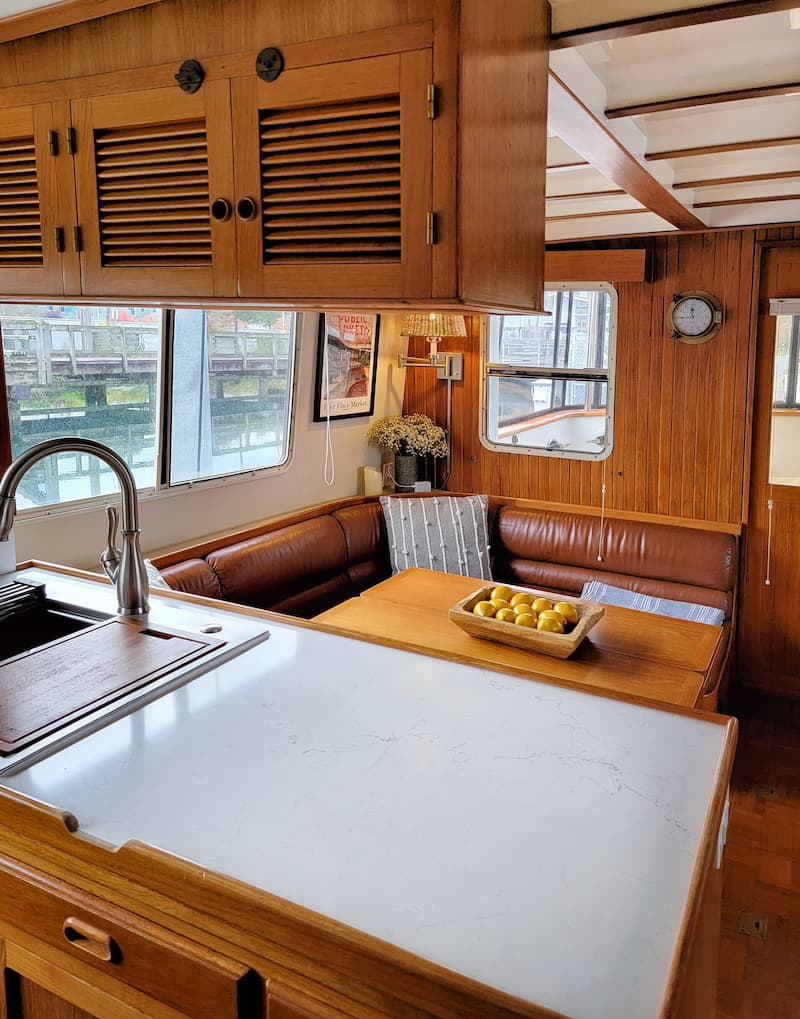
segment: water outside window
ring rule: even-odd
[[[175,311],[170,459],[170,485],[282,465],[288,458],[295,343],[295,315],[286,312],[193,310],[183,309]]]
[[[40,441],[62,435],[91,438],[109,445],[128,462],[141,489],[154,486],[157,440],[158,385],[163,315],[159,310],[144,308],[0,304],[0,320],[8,395],[12,450],[14,456]],[[17,493],[17,505],[19,510],[118,492],[115,475],[97,458],[88,455],[63,453],[43,460],[25,474]]]

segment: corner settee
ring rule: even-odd
[[[733,534],[641,520],[606,518],[602,541],[603,561],[598,561],[601,537],[599,517],[585,513],[556,511],[522,500],[489,497],[489,529],[494,579],[543,588],[576,597],[587,580],[596,579],[643,594],[703,604],[724,610],[727,639],[705,690],[704,707],[714,707],[721,682],[725,680],[731,652],[738,569],[738,540]],[[387,578],[391,572],[386,528],[377,496],[333,501],[261,523],[256,526],[152,559],[171,588],[191,594],[220,599],[306,618],[311,617]]]

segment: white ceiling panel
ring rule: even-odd
[[[547,142],[547,155],[546,157],[548,166],[556,166],[564,164],[568,165],[582,161],[582,158],[577,152],[556,136],[549,136]]]
[[[623,235],[637,235],[649,233],[657,233],[675,230],[672,226],[660,217],[650,212],[635,214],[623,214],[590,218],[564,220],[545,222],[545,237],[547,243],[561,241]]]
[[[603,23],[632,19],[650,15],[708,6],[703,2],[693,2],[685,0],[603,0],[602,4],[594,0],[550,0],[552,11],[552,31],[556,33]]]
[[[576,168],[569,172],[552,172],[547,174],[546,193],[548,197],[557,197],[566,195],[608,191],[617,188],[615,184],[600,172],[590,166]]]

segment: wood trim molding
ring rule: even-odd
[[[777,195],[753,197],[700,202],[693,203],[693,208],[711,208],[744,205],[767,203],[772,203],[784,201],[795,201],[800,200],[800,194],[796,194]]]
[[[554,173],[567,172],[591,166],[587,160],[581,160],[575,162],[559,164],[556,164],[546,167],[546,173]]]
[[[651,175],[564,83],[552,70],[550,76],[548,123],[557,135],[587,159],[593,166],[645,207],[679,229],[703,229],[706,225],[685,207]]]
[[[644,158],[649,161],[660,160],[666,160],[749,150],[800,144],[800,136],[795,135],[775,138],[759,139],[688,148],[645,153]]]
[[[0,43],[6,42],[70,26],[78,23],[100,18],[160,2],[162,0],[62,0],[45,7],[0,19]]]
[[[635,214],[651,213],[653,211],[648,208],[627,208],[629,209],[607,210],[548,216],[544,217],[547,222],[554,222],[571,220],[588,219],[613,216],[621,216]]]
[[[545,280],[549,282],[579,282],[601,280],[615,283],[620,282],[647,282],[647,251],[643,248],[635,249],[569,250],[565,251],[545,250]]]
[[[551,49],[564,49],[601,41],[640,35],[656,32],[792,9],[797,6],[796,0],[751,0],[747,2],[732,1],[601,24],[555,33],[551,37]]]
[[[745,175],[679,182],[673,184],[674,190],[685,189],[695,189],[753,182],[787,179],[800,179],[800,169],[796,170],[767,172]]]
[[[625,195],[624,189],[618,188],[614,189],[594,191],[586,191],[556,195],[546,195],[546,202],[552,202],[570,200],[576,200]]]
[[[706,105],[786,95],[800,91],[800,83],[793,82],[772,85],[747,88],[646,102],[604,110],[607,119],[614,119],[646,115],[675,110],[689,109]]]

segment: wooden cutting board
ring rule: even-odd
[[[148,626],[145,620],[115,618],[70,635],[43,647],[11,659],[0,666],[0,756],[6,756],[63,727],[93,710],[153,681],[226,643],[216,638]]]

